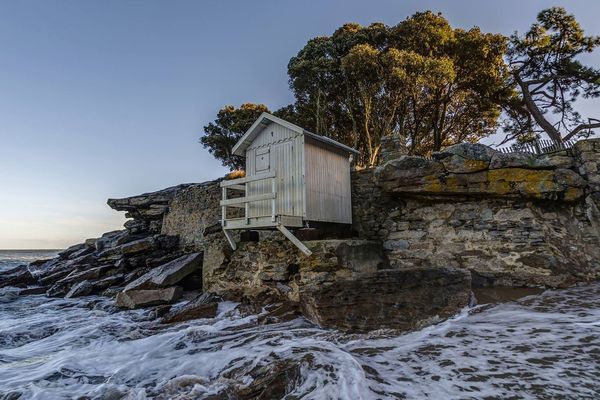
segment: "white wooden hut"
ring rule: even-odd
[[[298,126],[267,113],[263,113],[233,147],[233,153],[246,158],[246,177],[221,182],[222,192],[222,227],[231,245],[235,249],[236,245],[228,231],[235,230],[278,229],[306,254],[311,252],[286,228],[303,228],[311,222],[347,224],[352,224],[351,193],[351,156],[358,154],[356,150],[328,138],[309,132]],[[233,217],[228,215],[228,207],[235,207],[243,209]],[[244,192],[243,197],[228,197],[228,190]]]

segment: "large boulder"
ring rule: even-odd
[[[10,270],[6,271],[0,275],[0,288],[8,286],[21,287],[25,287],[28,285],[35,284],[37,281],[30,272],[26,265],[21,265]]]
[[[503,198],[572,201],[580,200],[585,193],[586,181],[581,175],[573,171],[573,157],[569,157],[565,152],[544,156],[535,156],[525,153],[504,154],[480,144],[462,143],[433,154],[433,161],[425,158],[404,156],[386,163],[376,170],[377,183],[386,192],[394,194],[407,194],[429,198],[453,196],[479,196]]]
[[[160,232],[162,223],[161,222],[164,215],[168,210],[170,202],[177,193],[191,185],[192,184],[183,184],[158,191],[120,199],[108,199],[107,204],[112,208],[118,211],[126,211],[126,217],[133,218],[135,222],[125,225],[131,233],[135,233],[144,231],[148,231],[156,233]]]
[[[471,277],[469,271],[456,268],[421,268],[405,270],[384,270],[354,279],[340,279],[327,285],[313,285],[304,287],[300,293],[300,301],[304,315],[310,320],[323,327],[340,329],[346,331],[363,331],[386,328],[401,330],[409,330],[418,328],[437,319],[449,317],[468,305],[471,291]]]
[[[161,320],[161,323],[176,323],[194,319],[207,318],[214,318],[217,313],[219,297],[209,293],[204,293],[179,307],[171,309]]]
[[[586,181],[579,175],[572,170],[566,169],[538,170],[519,168],[506,168],[459,174],[437,173],[423,176],[421,171],[415,171],[413,175],[410,171],[393,171],[394,165],[389,162],[379,174],[380,183],[385,191],[397,194],[410,194],[422,196],[482,196],[489,197],[573,201],[579,200],[585,193]]]
[[[169,288],[142,290],[131,290],[118,293],[115,300],[115,306],[122,308],[127,308],[132,309],[165,304],[170,304],[176,302],[182,295],[182,287],[170,287]]]
[[[145,238],[132,241],[124,244],[119,247],[120,251],[123,255],[129,256],[145,252],[149,252],[155,249],[157,245],[154,237],[150,236]]]
[[[134,290],[161,288],[174,285],[178,283],[187,276],[194,272],[202,266],[202,253],[192,253],[181,257],[155,268],[137,279],[126,286],[125,291]]]
[[[71,298],[84,296],[92,294],[94,291],[94,286],[90,281],[85,280],[76,284],[72,286],[68,293],[64,296],[67,298]]]
[[[404,156],[390,161],[384,164],[376,170],[376,175],[379,181],[386,185],[393,187],[399,184],[402,186],[415,186],[419,187],[425,184],[428,177],[435,176],[440,176],[446,172],[442,163],[433,160],[429,160],[421,157],[409,156]]]
[[[469,173],[481,171],[488,168],[492,159],[498,152],[485,145],[468,143],[463,143],[451,146],[444,150],[433,154],[433,158],[442,162],[446,171],[453,173]]]

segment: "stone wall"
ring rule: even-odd
[[[352,174],[354,239],[305,241],[314,254],[307,258],[278,232],[262,231],[258,242],[240,242],[237,251],[231,250],[221,231],[219,201],[222,196],[218,181],[186,185],[152,195],[112,201],[113,208],[128,210],[135,219],[130,225],[156,226],[158,219],[162,222],[161,235],[179,235],[180,252],[203,252],[202,285],[204,290],[232,300],[244,300],[261,303],[290,301],[299,305],[307,317],[322,325],[351,330],[385,327],[416,327],[435,316],[446,316],[467,304],[471,286],[522,287],[559,287],[600,278],[600,140],[581,141],[572,149],[540,157],[523,154],[502,154],[482,145],[464,144],[451,147],[429,159],[391,154],[384,164],[375,169],[356,171]]]
[[[179,235],[181,245],[188,250],[201,251],[205,249],[207,242],[214,240],[214,235],[220,235],[221,231],[220,221],[221,217],[221,210],[219,204],[221,197],[220,179],[202,183],[189,185],[179,191],[173,198],[163,219],[162,226],[162,233],[168,235],[175,234]]]
[[[600,215],[597,205],[600,197],[600,140],[580,141],[573,149],[539,157],[523,154],[502,154],[486,146],[467,144],[455,146],[437,154],[431,159],[403,156],[393,159],[376,169],[353,172],[353,218],[358,240],[379,242],[391,269],[428,268],[461,268],[471,271],[475,286],[535,286],[560,287],[576,281],[597,279],[600,267],[599,225]],[[261,232],[261,244],[243,244],[237,252],[232,253],[220,230],[219,181],[182,186],[173,196],[163,218],[162,234],[179,235],[181,246],[188,251],[205,251],[204,274],[204,289],[222,292],[239,284],[238,294],[253,285],[270,290],[258,276],[269,271],[286,269],[272,265],[301,265],[303,256],[278,233]],[[232,268],[240,274],[250,273],[254,278],[244,278],[246,283],[229,278]],[[269,253],[268,261],[264,261],[264,253]],[[273,254],[283,254],[280,261]]]
[[[597,279],[600,274],[600,254],[597,204],[599,184],[600,140],[580,141],[574,149],[540,157],[518,154],[506,155],[481,145],[459,145],[434,155],[432,160],[406,156],[390,161],[377,169],[356,172],[353,177],[354,224],[361,237],[381,241],[389,259],[391,267],[400,269],[420,267],[438,268],[455,267],[471,270],[474,285],[559,287],[578,281]]]

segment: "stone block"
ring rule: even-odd
[[[118,293],[115,300],[116,307],[133,309],[157,305],[174,303],[176,301],[182,296],[182,289],[179,287],[170,287],[169,288],[142,290],[135,290],[125,291]]]

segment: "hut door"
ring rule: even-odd
[[[270,148],[264,149],[256,150],[255,161],[255,172],[257,173],[268,172],[270,168]]]

